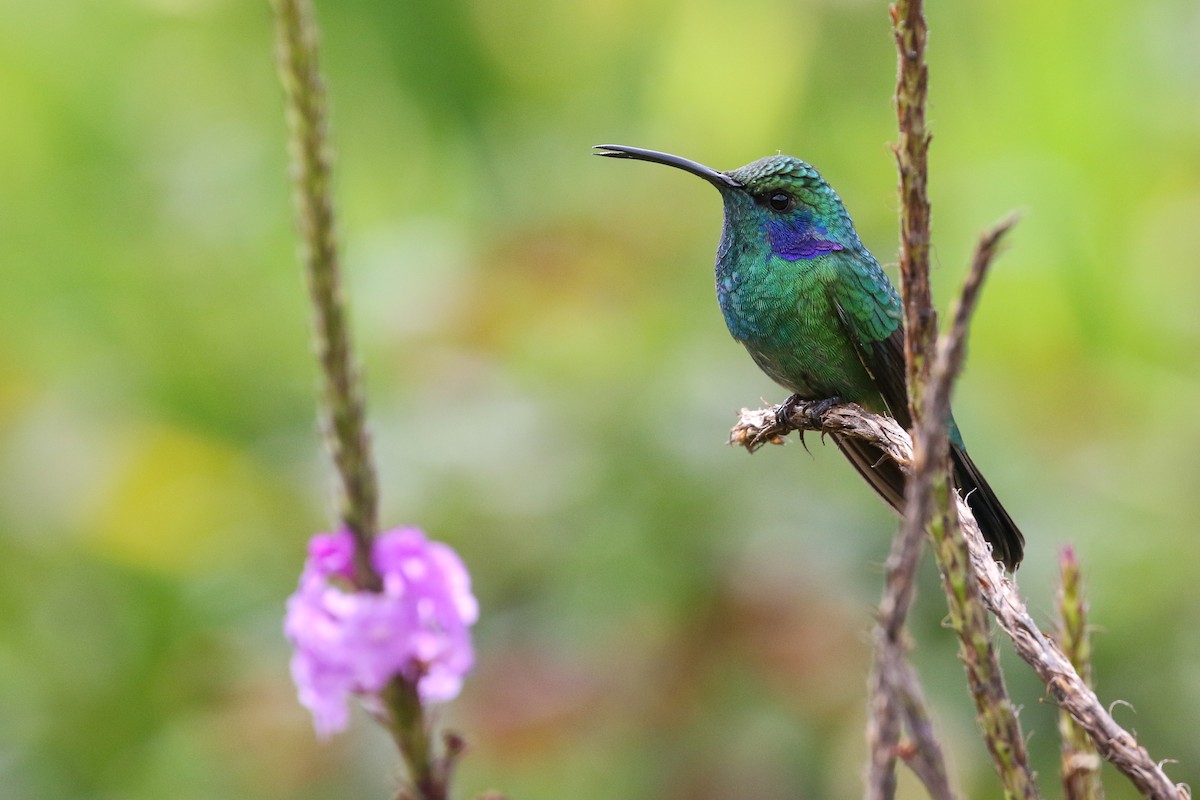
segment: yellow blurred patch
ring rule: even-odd
[[[143,430],[135,439],[112,479],[111,488],[101,502],[91,537],[92,544],[108,556],[139,566],[169,572],[188,572],[238,557],[269,526],[270,488],[263,474],[242,454],[223,443],[178,428],[160,427]]]
[[[2,365],[0,369],[0,426],[8,424],[23,410],[28,406],[37,395],[38,384],[30,375],[15,369],[10,369],[11,365]]]
[[[773,141],[786,111],[802,101],[821,17],[765,0],[749,0],[734,5],[717,0],[706,0],[676,7],[677,18],[663,30],[662,58],[646,81],[652,92],[647,108],[653,111],[656,129],[667,131],[719,131],[722,145],[731,150],[761,149],[763,141]],[[731,68],[731,59],[755,64],[750,70]]]

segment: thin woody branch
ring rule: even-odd
[[[925,786],[932,800],[953,800],[956,796],[950,786],[943,752],[933,733],[932,722],[916,671],[907,659],[907,641],[890,641],[882,633],[885,628],[882,620],[875,630],[875,662],[872,669],[868,732],[871,759],[868,765],[866,796],[869,800],[880,800],[893,797],[896,789],[895,762],[900,757]],[[902,721],[912,740],[906,747],[900,740]]]
[[[947,424],[950,392],[962,360],[967,323],[992,252],[1003,231],[994,234],[991,246],[977,259],[949,336],[939,342],[929,280],[930,208],[927,192],[929,134],[926,125],[928,70],[925,58],[927,31],[922,0],[898,0],[890,9],[898,60],[896,93],[899,139],[894,149],[899,174],[900,216],[900,273],[905,322],[905,361],[914,458],[905,498],[904,519],[892,550],[896,557],[884,603],[892,596],[900,602],[890,614],[887,608],[876,637],[877,648],[896,647],[912,595],[912,579],[923,533],[929,531],[947,599],[950,623],[960,637],[960,652],[986,741],[1008,796],[1033,800],[1040,796],[1030,768],[1016,712],[1008,698],[979,591],[968,564],[968,550],[960,532],[953,501]],[[872,749],[872,777],[879,755]]]
[[[905,721],[915,747],[900,753],[903,760],[924,784],[932,800],[952,800],[956,796],[950,787],[945,760],[941,748],[934,735],[928,708],[918,681],[916,671],[906,659],[895,670],[896,680],[892,690],[900,699]]]
[[[953,360],[938,359],[937,324],[929,281],[930,211],[927,189],[929,135],[925,116],[928,76],[925,54],[927,31],[921,0],[899,0],[890,10],[898,57],[898,74],[895,98],[900,138],[894,150],[899,173],[900,217],[900,276],[906,324],[905,354],[909,409],[914,425],[914,462],[907,492],[903,524],[894,541],[875,640],[877,673],[897,657],[887,651],[903,651],[902,631],[913,594],[913,577],[924,532],[928,529],[935,544],[952,623],[960,635],[961,652],[989,746],[1009,794],[1029,798],[1038,796],[1026,760],[1020,729],[1005,692],[999,665],[987,634],[987,620],[966,563],[965,545],[956,533],[958,523],[950,496],[949,440],[944,421],[948,414],[949,394],[956,370]],[[871,764],[868,776],[868,797],[889,797],[893,792],[887,735],[895,733],[886,716],[895,698],[874,696],[889,691],[884,675],[872,678]]]
[[[977,304],[984,280],[1004,238],[1020,219],[1018,214],[1010,214],[985,232],[980,238],[973,256],[971,266],[952,315],[952,322],[950,330],[939,343],[938,360],[934,367],[934,373],[946,375],[948,379],[940,379],[938,390],[945,390],[945,401],[948,405],[951,385],[961,370],[965,356],[966,343],[969,324]]]
[[[930,209],[926,188],[928,147],[931,139],[926,126],[926,107],[928,72],[925,56],[927,32],[922,0],[899,0],[889,8],[898,55],[898,73],[895,98],[899,132],[898,144],[893,148],[899,173],[900,219],[900,244],[899,265],[906,326],[905,353],[910,414],[915,423],[919,421],[923,408],[923,391],[930,373],[932,353],[937,334],[937,322],[929,281]]]
[[[908,510],[901,536],[919,535],[921,521],[930,520],[929,528],[948,603],[950,624],[959,636],[960,651],[986,743],[1008,796],[1033,800],[1041,796],[1028,761],[1028,753],[1016,711],[1009,697],[992,638],[987,614],[975,575],[971,572],[969,547],[960,532],[956,511],[950,500],[950,475],[947,461],[951,389],[963,365],[967,330],[985,277],[1002,238],[1016,221],[1011,217],[987,232],[981,239],[972,260],[971,269],[957,301],[950,330],[937,341],[935,357],[924,395],[925,408],[915,431],[913,476],[908,483]]]
[[[897,786],[896,765],[902,731],[899,709],[899,690],[887,677],[897,669],[909,666],[904,653],[896,654],[895,650],[876,640],[873,646],[873,662],[868,684],[868,715],[866,733],[869,755],[865,780],[865,800],[891,800],[895,795]]]
[[[1056,701],[1091,737],[1101,755],[1125,775],[1144,796],[1158,800],[1189,800],[1191,793],[1185,786],[1173,784],[1161,767],[1131,733],[1118,724],[1054,642],[1036,625],[1015,585],[996,562],[967,504],[957,497],[956,502],[960,523],[969,548],[971,568],[979,585],[983,602],[1004,632],[1012,639],[1017,653],[1034,669]],[[785,409],[782,420],[775,420],[779,407],[742,411],[731,433],[730,442],[752,450],[768,442],[781,443],[790,431],[835,432],[865,439],[881,449],[904,470],[911,470],[912,454],[910,438],[894,420],[872,414],[852,404],[831,405],[817,401]]]
[[[886,724],[894,706],[903,702],[912,713],[916,710],[913,693],[903,693],[901,675],[906,673],[916,685],[916,675],[908,663],[904,627],[915,592],[914,575],[925,531],[943,531],[955,527],[950,500],[948,442],[927,436],[919,424],[926,411],[925,395],[931,375],[931,356],[936,346],[937,322],[929,281],[930,207],[926,187],[928,170],[927,157],[930,138],[926,125],[928,69],[925,60],[926,27],[922,0],[899,0],[889,8],[898,57],[895,97],[899,132],[895,153],[899,175],[900,281],[905,323],[904,353],[909,417],[915,426],[916,478],[908,481],[904,518],[889,553],[887,579],[873,636],[875,659],[871,681],[871,718],[868,725],[868,740],[871,753],[867,782],[867,799],[889,800],[894,794],[894,752],[897,726]],[[933,768],[924,780],[932,797],[948,796],[950,791],[945,775],[944,758],[927,722],[922,703],[907,721],[918,751]]]
[[[1086,684],[1092,688],[1090,655],[1091,647],[1087,624],[1087,605],[1083,595],[1079,564],[1071,547],[1067,545],[1060,553],[1060,584],[1057,600],[1059,626],[1056,638],[1062,650]],[[1058,727],[1061,739],[1061,774],[1065,800],[1103,800],[1104,793],[1100,778],[1101,763],[1094,744],[1083,729],[1064,711],[1060,710]]]
[[[956,796],[950,786],[943,752],[933,733],[931,721],[917,675],[907,658],[910,643],[905,635],[905,622],[915,594],[914,576],[923,539],[920,527],[913,536],[905,525],[894,538],[886,565],[887,576],[872,635],[874,658],[869,684],[869,699],[867,736],[870,755],[866,780],[866,800],[891,800],[896,790],[895,765],[898,753],[922,782],[933,800],[950,800]],[[900,742],[902,720],[912,739],[912,747],[902,748]]]

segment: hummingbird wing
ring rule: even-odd
[[[856,355],[878,390],[891,416],[907,429],[911,427],[907,398],[902,309],[895,291],[876,264],[872,268],[846,270],[847,281],[835,285],[832,299],[842,328]],[[1024,542],[1023,536],[970,457],[952,417],[949,421],[951,438],[950,453],[956,487],[970,506],[985,537],[993,547],[993,555],[1004,563],[1009,570],[1015,570],[1022,559]],[[905,477],[898,467],[878,449],[860,440],[835,437],[835,442],[865,480],[892,506],[903,514],[905,489]]]
[[[908,407],[901,303],[894,288],[876,263],[842,270],[838,280],[831,285],[831,300],[846,340],[873,383],[888,413],[907,429],[911,422]]]
[[[906,429],[911,421],[908,408],[905,365],[903,353],[904,335],[901,323],[899,298],[877,265],[870,269],[852,268],[843,272],[843,280],[832,284],[832,303],[846,340],[871,380],[886,411]],[[834,436],[835,443],[868,484],[892,507],[903,513],[905,490],[905,476],[898,466],[879,449],[860,439]]]

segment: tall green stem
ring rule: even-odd
[[[271,0],[276,22],[278,69],[286,94],[293,191],[301,242],[301,253],[313,310],[315,348],[320,366],[320,413],[322,430],[333,458],[339,482],[339,517],[355,541],[355,585],[361,589],[379,591],[382,582],[370,563],[371,543],[377,531],[378,489],[367,430],[361,376],[354,358],[339,264],[331,187],[332,149],[328,141],[326,99],[318,61],[318,32],[311,0]],[[458,751],[436,760],[416,686],[397,676],[380,695],[386,710],[382,723],[390,730],[409,769],[415,796],[421,800],[445,800],[450,766]],[[410,796],[407,788],[400,795]]]
[[[360,376],[353,353],[339,265],[331,187],[332,152],[328,142],[325,92],[319,70],[317,29],[310,0],[272,0],[277,30],[278,69],[286,93],[294,200],[301,239],[301,253],[314,312],[315,346],[321,370],[321,424],[339,479],[340,519],[355,539],[356,584],[363,588],[378,588],[379,580],[370,565],[370,543],[377,530],[377,486],[366,423]]]

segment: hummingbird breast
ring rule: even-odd
[[[838,278],[837,255],[791,261],[769,254],[735,253],[733,248],[723,248],[716,270],[716,288],[720,306],[730,334],[743,345],[760,368],[779,384],[806,399],[822,399],[835,396],[872,406],[878,405],[878,392],[841,324],[829,287]]]

